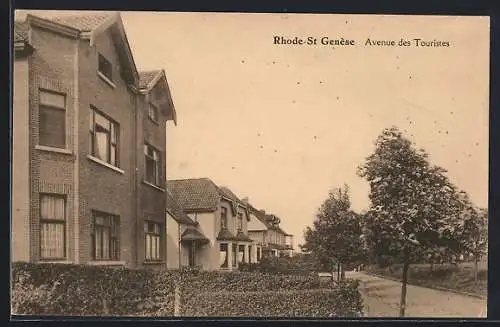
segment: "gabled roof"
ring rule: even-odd
[[[148,88],[148,87],[154,79],[158,78],[158,74],[159,76],[163,70],[154,70],[152,71],[145,71],[139,72],[139,88],[142,89]]]
[[[208,178],[199,178],[197,179],[192,179],[170,180],[167,181],[167,188],[183,209],[188,212],[191,211],[216,211],[220,200],[220,192],[216,184]]]
[[[169,191],[167,189],[167,201],[166,203],[167,207],[167,211],[178,223],[193,226],[198,224],[190,218],[183,210],[182,208],[175,199]]]
[[[69,16],[65,16],[55,17],[50,20],[72,27],[82,32],[90,32],[96,29],[102,24],[108,20],[112,19],[115,13],[111,12],[90,12],[86,13],[82,12],[77,14]]]
[[[137,86],[139,77],[125,31],[121,17],[119,12],[82,12],[72,15],[63,15],[55,17],[44,17],[40,14],[28,14],[24,22],[16,22],[14,25],[14,40],[17,42],[29,42],[29,34],[27,30],[30,24],[35,23],[49,27],[53,30],[57,30],[72,34],[76,31],[75,36],[84,39],[90,39],[90,45],[93,46],[95,37],[102,32],[111,28],[113,39],[121,62],[123,66],[123,71],[128,83]]]
[[[247,214],[247,219],[249,222],[250,218],[250,214],[248,210],[248,205],[234,194],[229,188],[225,186],[222,186],[219,188],[222,194],[225,198],[230,200],[233,204],[237,206],[238,205],[244,208]]]
[[[175,125],[177,125],[177,117],[175,107],[172,98],[165,71],[162,68],[157,70],[145,71],[139,72],[139,91],[143,93],[147,93],[151,91],[157,84],[163,82],[163,88],[167,96],[168,106],[171,112],[165,112],[169,119],[173,120]]]
[[[240,205],[247,209],[247,205],[242,201],[232,192],[226,187],[219,187],[210,178],[196,178],[193,179],[167,180],[167,187],[175,199],[186,212],[201,212],[199,211],[211,212],[216,211],[222,199],[229,201],[234,207]],[[246,219],[250,219],[249,214]]]

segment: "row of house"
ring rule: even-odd
[[[167,222],[166,226],[167,244],[167,267],[174,268],[185,266],[197,266],[207,270],[222,269],[232,270],[237,269],[240,263],[258,263],[263,256],[274,256],[293,255],[293,236],[288,234],[279,227],[279,218],[262,210],[257,210],[248,202],[248,198],[240,199],[228,187],[216,185],[212,180],[206,178],[193,179],[173,180],[167,181]]]
[[[176,123],[176,114],[165,70],[137,71],[120,13],[86,13],[77,15],[48,18],[30,14],[13,25],[13,77],[11,215],[11,261],[48,262],[67,262],[100,265],[122,265],[130,267],[158,267],[201,266],[207,269],[235,269],[239,262],[256,262],[266,253],[278,254],[288,250],[286,238],[292,238],[279,228],[279,219],[254,208],[246,201],[238,199],[229,189],[218,186],[207,178],[166,182],[166,123]]]

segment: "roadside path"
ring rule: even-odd
[[[418,286],[408,285],[407,294],[406,317],[416,318],[419,317],[436,318],[440,317],[457,318],[469,318],[486,317],[487,300],[484,300],[444,291],[440,291]],[[369,275],[358,272],[347,272],[346,277],[360,280],[361,284],[360,289],[363,295],[365,307],[365,317],[398,317],[399,313],[399,306],[401,290],[401,283],[396,281],[390,280]]]

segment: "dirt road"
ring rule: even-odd
[[[449,292],[435,290],[418,286],[408,285],[407,296],[406,317],[436,317],[469,318],[486,317],[487,300],[478,299]],[[399,313],[399,306],[401,290],[401,283],[396,281],[376,277],[357,272],[348,272],[346,277],[360,280],[361,284],[360,288],[363,295],[365,306],[365,315],[368,317],[398,317]]]

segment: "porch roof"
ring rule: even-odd
[[[202,243],[208,243],[209,239],[203,235],[200,231],[195,228],[187,228],[181,236],[181,241],[194,241]]]
[[[221,229],[217,237],[217,240],[222,241],[232,241],[236,240],[236,238],[230,231],[226,229]]]
[[[235,238],[237,241],[248,242],[253,242],[253,240],[247,236],[247,235],[240,231],[239,231],[236,236]]]

